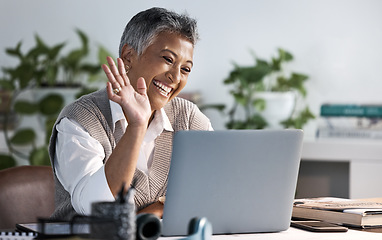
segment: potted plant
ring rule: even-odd
[[[60,43],[50,47],[37,34],[35,38],[35,46],[25,53],[21,51],[21,41],[13,48],[6,49],[7,54],[18,59],[18,66],[2,68],[3,76],[0,80],[0,89],[7,92],[10,96],[2,115],[2,130],[9,153],[0,154],[0,169],[16,165],[16,158],[25,160],[32,165],[46,165],[50,164],[47,148],[53,125],[59,112],[65,104],[84,94],[94,91],[97,87],[89,87],[94,82],[101,79],[98,75],[100,71],[100,65],[105,62],[106,56],[110,55],[101,45],[98,50],[99,62],[94,65],[85,61],[89,53],[88,38],[85,33],[77,29],[76,32],[81,41],[81,47],[72,50],[65,54],[60,53],[67,43]],[[10,128],[10,118],[16,116],[16,128]],[[39,126],[33,125],[32,116]]]
[[[253,129],[290,127],[297,128],[302,128],[309,120],[315,118],[307,105],[301,109],[296,108],[297,103],[302,103],[307,93],[304,84],[308,77],[307,75],[294,72],[287,74],[284,68],[285,64],[293,60],[292,54],[283,49],[278,49],[278,56],[270,59],[269,61],[255,57],[255,64],[251,66],[240,66],[234,63],[234,69],[230,72],[228,77],[224,80],[224,84],[232,87],[230,93],[234,99],[234,104],[228,111],[229,120],[226,124],[227,129]]]

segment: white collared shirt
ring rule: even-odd
[[[57,136],[55,161],[54,165],[57,177],[66,191],[70,193],[73,207],[77,213],[91,215],[91,203],[98,201],[115,201],[114,197],[108,185],[105,174],[103,160],[105,157],[104,150],[101,144],[95,139],[76,122],[67,118],[63,118],[56,126],[58,132]],[[164,110],[160,111],[156,111],[153,119],[148,128],[141,147],[137,164],[137,168],[147,174],[150,170],[153,158],[155,144],[154,140],[161,134],[163,130],[174,131]],[[109,100],[111,109],[113,124],[113,132],[116,121],[121,120],[123,129],[127,127],[127,122],[125,118],[121,106]]]

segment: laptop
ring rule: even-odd
[[[290,226],[292,209],[296,186],[302,147],[303,131],[294,129],[285,130],[234,130],[212,131],[181,131],[176,133],[173,140],[173,149],[162,223],[162,236],[180,236],[187,235],[189,221],[195,217],[206,217],[212,226],[213,234],[235,234],[244,233],[275,232],[287,230]]]

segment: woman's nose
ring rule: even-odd
[[[167,72],[167,77],[174,83],[178,83],[180,82],[180,78],[181,74],[180,75],[180,70],[175,67],[173,68]]]

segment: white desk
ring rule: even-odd
[[[318,233],[306,231],[294,228],[290,228],[286,231],[275,233],[264,233],[252,234],[230,235],[214,235],[211,239],[218,240],[230,240],[234,239],[257,240],[317,240],[382,240],[382,233],[377,233],[367,232],[355,230],[349,230],[348,232],[326,233]],[[181,237],[162,237],[158,240],[171,240],[182,239]]]
[[[321,139],[317,140],[308,140],[303,143],[302,161],[340,162],[345,162],[349,163],[349,198],[372,198],[382,196],[382,187],[379,186],[382,181],[382,141],[376,140],[364,140]]]

